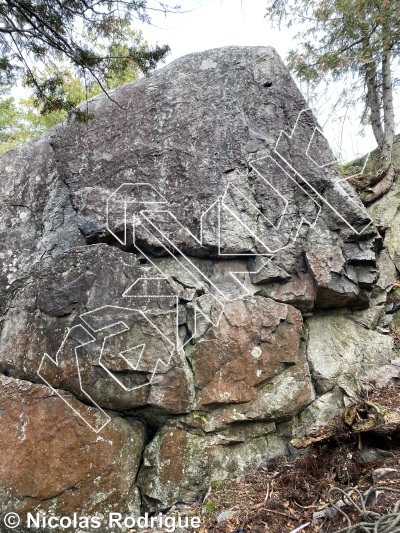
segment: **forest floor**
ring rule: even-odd
[[[348,498],[336,489],[347,490],[353,486],[360,492],[352,492],[353,502],[360,507],[360,496],[364,499],[367,491],[372,488],[379,489],[368,498],[367,509],[386,516],[400,498],[400,415],[400,386],[392,386],[382,390],[374,389],[368,394],[368,401],[373,402],[388,413],[396,413],[395,417],[383,433],[371,431],[361,434],[361,450],[357,435],[345,424],[341,415],[334,418],[319,434],[329,431],[331,436],[323,442],[313,444],[305,449],[303,455],[275,458],[260,468],[246,471],[236,479],[223,482],[210,489],[204,500],[192,509],[192,515],[202,516],[201,533],[286,533],[301,531],[308,533],[333,533],[349,526],[345,513],[354,525],[360,522],[361,514],[354,504],[350,504]],[[332,507],[332,501],[339,507],[339,511]]]

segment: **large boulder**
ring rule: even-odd
[[[384,318],[386,297],[395,280],[395,268],[383,245],[371,218],[347,182],[337,172],[331,152],[313,114],[273,48],[230,47],[187,56],[143,79],[92,99],[87,106],[91,118],[86,124],[69,118],[44,135],[1,157],[0,278],[1,303],[0,364],[6,395],[15,389],[17,402],[0,412],[8,430],[0,431],[2,450],[9,450],[18,468],[0,470],[0,492],[8,495],[2,507],[33,508],[45,493],[47,509],[70,511],[63,495],[75,478],[57,485],[57,470],[49,469],[24,491],[19,483],[30,475],[27,444],[19,439],[18,413],[29,405],[30,450],[42,439],[55,463],[58,454],[86,459],[85,451],[94,438],[94,460],[112,476],[85,477],[80,509],[91,513],[91,490],[107,495],[111,477],[123,511],[139,513],[139,492],[143,509],[165,508],[178,501],[191,501],[207,484],[285,450],[290,437],[304,430],[311,419],[317,424],[343,405],[345,395],[354,392],[364,378],[393,378],[392,344],[384,332],[377,332]],[[107,497],[96,501],[96,512],[105,514],[111,509]],[[110,443],[109,463],[103,463],[104,442]],[[368,355],[361,351],[372,343],[373,349]],[[61,429],[53,439],[54,427]]]
[[[59,397],[49,387],[7,377],[0,376],[0,439],[2,450],[0,458],[1,531],[7,531],[2,520],[8,512],[17,512],[21,520],[18,531],[24,533],[32,530],[26,519],[29,512],[35,517],[72,517],[75,513],[82,517],[97,516],[102,523],[107,523],[109,513],[118,512],[128,515],[139,515],[141,503],[140,496],[135,481],[140,464],[145,440],[145,428],[138,420],[128,421],[114,415],[100,436],[92,430],[87,421],[95,425],[99,411],[80,402],[66,392]]]

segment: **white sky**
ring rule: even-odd
[[[268,20],[264,18],[266,1],[262,0],[180,0],[175,0],[186,13],[164,15],[160,14],[153,14],[153,26],[145,25],[141,27],[145,39],[151,44],[169,44],[172,52],[165,63],[170,62],[185,54],[228,45],[257,46],[273,46],[284,59],[289,49],[295,47],[294,30],[283,29],[272,29]],[[332,121],[330,106],[335,102],[338,92],[333,86],[318,104],[316,111],[317,117],[335,154],[340,154],[343,161],[348,161],[375,148],[376,144],[370,128],[366,127],[365,136],[359,134],[360,127],[358,117],[361,110],[348,110],[346,121],[343,125]],[[168,2],[173,5],[174,0]]]
[[[193,52],[230,45],[249,46],[273,46],[284,60],[290,48],[297,46],[294,37],[296,30],[284,28],[280,30],[271,27],[269,20],[264,18],[266,0],[163,0],[170,5],[181,4],[182,13],[164,15],[156,12],[151,13],[153,25],[136,23],[133,28],[141,29],[144,37],[150,44],[169,44],[171,52],[166,61],[168,63],[182,56]],[[358,109],[347,109],[346,120],[338,121],[338,115],[332,114],[332,106],[337,100],[340,88],[337,84],[332,84],[328,91],[324,91],[314,110],[333,151],[342,162],[347,162],[374,149],[376,144],[370,127],[365,127],[364,136],[360,134],[359,117],[362,111],[361,105]],[[25,90],[17,85],[12,93],[16,98],[27,95]],[[157,5],[157,0],[149,0],[149,5]]]

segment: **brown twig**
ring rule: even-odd
[[[287,513],[285,513],[269,509],[269,508],[264,507],[265,510],[274,514],[279,514],[277,515],[283,516],[289,518],[293,520],[299,521],[300,519],[301,518],[291,516]]]

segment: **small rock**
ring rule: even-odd
[[[324,509],[323,511],[314,512],[312,518],[312,525],[318,525],[320,521],[325,519],[326,518],[326,514]]]
[[[319,525],[320,522],[326,518],[332,519],[333,518],[337,515],[338,511],[333,507],[329,507],[325,509],[314,513],[313,514],[312,521],[312,525]]]
[[[218,523],[225,522],[230,519],[237,515],[238,511],[224,511],[217,517],[217,521]],[[240,531],[242,530],[238,530],[236,531]]]
[[[384,328],[386,328],[392,323],[393,319],[393,315],[389,314],[385,314],[381,319],[379,323],[379,327]]]
[[[394,453],[384,450],[383,450],[376,448],[366,448],[360,452],[360,457],[362,461],[362,462],[367,463],[375,461],[384,458],[390,458],[394,457]]]
[[[335,507],[331,506],[327,508],[317,512],[313,513],[311,525],[318,526],[323,519],[324,521],[327,517],[330,521],[331,520],[338,514],[338,509],[346,505],[345,504],[342,500],[340,500],[335,503]]]
[[[373,483],[375,484],[380,481],[380,480],[389,476],[393,473],[398,473],[397,469],[391,468],[379,468],[373,470],[372,475]]]
[[[336,509],[333,507],[328,507],[325,512],[326,516],[330,519],[334,518],[338,513],[337,509]]]

